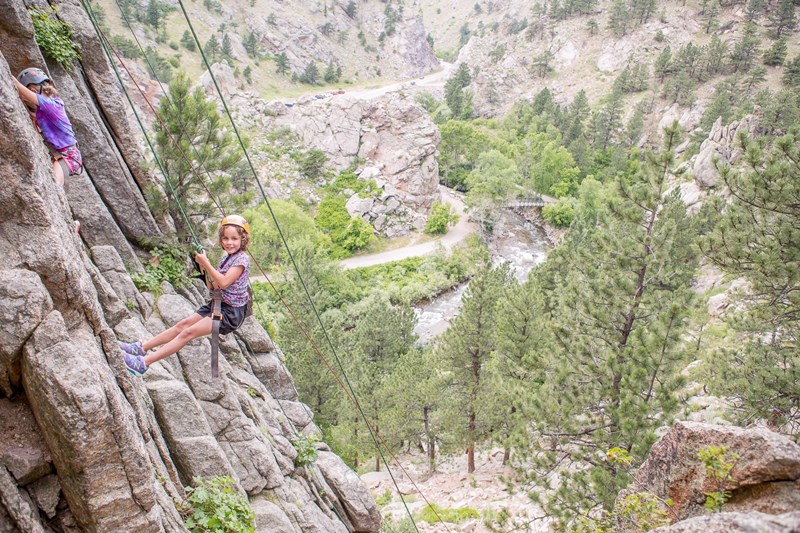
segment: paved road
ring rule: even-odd
[[[459,197],[444,187],[440,186],[440,201],[450,204],[459,216],[458,222],[443,236],[432,241],[375,254],[348,258],[340,262],[341,266],[345,269],[351,269],[372,266],[413,257],[428,255],[435,252],[440,246],[447,250],[449,250],[462,241],[469,235],[476,232],[478,228],[477,224],[469,221],[463,203]]]

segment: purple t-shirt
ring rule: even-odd
[[[244,266],[243,272],[230,286],[222,291],[222,302],[233,307],[240,307],[246,305],[249,300],[249,295],[248,291],[249,283],[249,256],[244,252],[239,251],[234,254],[226,261],[227,255],[223,257],[217,270],[221,273],[224,274],[234,266]]]
[[[70,122],[66,114],[63,102],[59,97],[51,98],[41,95],[37,95],[38,105],[35,115],[37,123],[45,140],[56,149],[60,149],[77,144],[76,139]]]

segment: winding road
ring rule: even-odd
[[[478,228],[477,224],[470,222],[466,213],[464,204],[457,194],[442,186],[439,186],[440,196],[440,201],[453,206],[453,211],[459,215],[457,223],[443,236],[434,240],[419,244],[414,244],[393,250],[374,254],[352,257],[341,261],[340,265],[345,269],[351,269],[372,266],[413,257],[423,256],[433,253],[442,246],[446,250],[450,250],[457,244],[461,242],[469,235],[476,232]]]

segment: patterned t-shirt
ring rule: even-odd
[[[59,97],[51,98],[41,95],[37,95],[38,105],[35,115],[37,123],[45,140],[58,150],[70,146],[75,145],[77,141],[71,124],[65,112],[63,101]]]
[[[249,284],[249,268],[250,262],[249,257],[246,253],[240,251],[233,254],[226,263],[227,255],[223,256],[217,269],[220,273],[224,274],[234,266],[243,266],[244,269],[241,275],[230,285],[222,291],[223,298],[222,299],[223,303],[235,307],[240,307],[248,304],[249,298],[248,288]]]

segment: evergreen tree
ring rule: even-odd
[[[252,70],[250,66],[246,66],[243,72],[243,75],[248,84],[252,84]]]
[[[745,15],[745,20],[749,23],[755,23],[762,16],[766,6],[765,0],[750,0],[747,4]]]
[[[781,37],[775,41],[771,47],[764,52],[763,59],[764,64],[771,66],[776,66],[783,65],[787,55],[787,41],[785,37]]]
[[[472,107],[467,105],[464,89],[471,83],[471,77],[468,65],[465,63],[461,63],[455,74],[449,78],[445,85],[445,100],[454,118],[469,118],[472,113]]]
[[[797,28],[797,20],[795,14],[795,4],[793,0],[779,0],[777,8],[771,13],[769,23],[772,33],[775,38],[779,38],[783,35],[792,33]]]
[[[628,146],[636,146],[642,135],[644,125],[645,107],[646,103],[643,101],[637,104],[626,126],[626,138]]]
[[[319,71],[315,61],[311,61],[306,67],[301,77],[301,82],[309,84],[314,85],[319,82]]]
[[[667,45],[660,53],[656,60],[654,67],[654,72],[659,78],[661,83],[663,83],[666,76],[672,73],[672,57],[671,48]]]
[[[647,157],[646,163],[633,176],[618,178],[610,209],[601,213],[595,225],[579,225],[552,253],[537,275],[543,293],[547,315],[542,322],[552,329],[553,344],[546,343],[537,351],[543,377],[532,383],[521,404],[529,421],[527,435],[521,435],[520,464],[534,464],[528,481],[551,491],[543,508],[561,520],[561,527],[576,517],[601,509],[610,510],[617,494],[630,480],[629,472],[601,459],[607,451],[616,447],[629,451],[635,465],[641,462],[656,438],[655,429],[669,422],[678,405],[673,393],[680,384],[679,372],[687,363],[681,342],[686,328],[684,321],[693,299],[690,286],[698,264],[695,254],[696,228],[677,192],[667,193],[673,161],[671,150],[677,140],[677,124],[666,132],[665,152]],[[550,476],[555,471],[559,479],[554,483]]]
[[[185,30],[181,38],[180,42],[187,50],[192,51],[196,51],[196,46],[195,41],[191,35],[188,30]]]
[[[227,33],[224,33],[221,48],[221,52],[223,56],[227,57],[231,57],[232,51],[232,46],[231,41]]]
[[[719,5],[717,0],[711,0],[710,6],[708,8],[707,12],[704,14],[703,19],[706,34],[711,33],[712,30],[716,31],[716,30],[719,25]]]
[[[448,419],[453,423],[452,433],[461,449],[465,448],[467,455],[467,474],[475,471],[474,453],[476,444],[486,438],[489,428],[479,414],[482,410],[482,401],[491,394],[482,378],[485,366],[488,362],[494,347],[495,326],[497,302],[504,289],[510,282],[511,275],[507,262],[499,267],[493,269],[488,263],[472,278],[463,297],[463,306],[459,315],[454,319],[450,328],[443,334],[436,355],[441,361],[442,369],[449,373],[448,387],[449,413]]]
[[[748,91],[751,91],[755,87],[766,81],[767,68],[759,66],[754,68],[749,72],[745,82]]]
[[[613,92],[609,96],[607,102],[600,110],[595,113],[596,118],[594,122],[594,147],[600,150],[606,150],[613,143],[617,136],[622,125],[622,116],[624,109],[624,101],[621,93]]]
[[[286,75],[289,71],[289,60],[287,55],[285,52],[281,52],[275,56],[276,72],[281,75]]]
[[[768,90],[763,90],[758,93],[755,98],[755,102],[761,109],[761,114],[759,127],[769,135],[773,135],[777,133],[784,134],[797,124],[800,119],[800,108],[797,95],[793,90],[784,90],[779,91],[777,94],[773,94]]]
[[[747,24],[739,41],[737,41],[731,54],[731,62],[734,72],[747,72],[752,67],[754,59],[758,52],[760,41],[757,36],[757,27],[753,24]]]
[[[349,0],[348,4],[347,5],[344,10],[346,15],[350,18],[353,19],[355,18],[357,10],[357,5],[355,1],[356,0]]]
[[[192,218],[195,226],[200,226],[217,212],[214,205],[203,187],[203,183],[218,197],[223,196],[222,203],[227,202],[224,196],[230,194],[230,174],[241,161],[241,154],[230,132],[224,129],[215,103],[206,98],[202,88],[190,89],[190,83],[185,74],[179,73],[168,87],[169,98],[162,98],[158,109],[166,129],[159,123],[155,126],[155,150],[162,162],[175,190],[176,198],[171,190],[167,189],[167,210],[171,216],[180,235],[184,235],[189,231],[178,209],[177,200],[181,201]],[[167,131],[182,149],[177,148],[168,135]],[[191,163],[187,162],[183,154],[189,158]]]
[[[712,390],[733,400],[742,420],[764,419],[772,426],[792,435],[800,432],[800,367],[800,279],[800,207],[796,200],[800,195],[800,146],[796,130],[768,145],[740,137],[747,173],[726,166],[719,174],[731,194],[732,204],[716,203],[723,212],[722,218],[704,245],[708,258],[733,276],[745,278],[750,285],[740,301],[747,305],[743,312],[732,311],[727,320],[740,335],[741,342],[733,349],[716,352],[708,362],[714,376]]]
[[[721,40],[718,35],[713,34],[705,50],[705,73],[708,75],[716,75],[724,72],[726,68],[726,62],[729,56],[729,52],[727,43]]]
[[[336,73],[336,69],[334,67],[332,59],[328,64],[325,72],[323,76],[324,81],[329,84],[337,81]]]
[[[206,43],[204,47],[204,51],[208,58],[210,63],[213,63],[217,61],[219,57],[221,51],[219,42],[216,37],[213,33],[212,35]]]
[[[146,19],[147,24],[156,29],[158,29],[160,25],[161,15],[161,8],[159,0],[149,0],[147,7],[146,14]]]
[[[610,30],[618,37],[622,37],[627,33],[631,15],[628,4],[625,0],[615,0],[612,4],[608,24]]]
[[[785,85],[791,88],[795,88],[800,87],[800,54],[791,60],[785,65],[782,81]]]
[[[243,46],[248,55],[253,58],[256,58],[258,54],[258,40],[254,32],[251,31],[246,35],[242,41]]]

